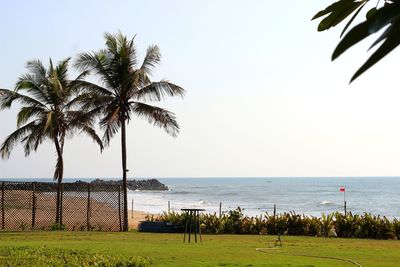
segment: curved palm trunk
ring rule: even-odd
[[[61,219],[60,221],[61,215],[61,184],[63,177],[63,156],[62,149],[60,146],[59,140],[55,136],[54,141],[58,157],[57,161],[56,168],[54,176],[54,179],[57,179],[57,188],[56,209],[56,218],[55,223],[57,224],[61,224]]]
[[[128,231],[128,211],[127,190],[127,170],[126,163],[127,159],[126,150],[126,124],[125,126],[126,120],[122,118],[121,123],[121,140],[122,156],[122,160],[123,180],[122,184],[123,190],[123,195],[124,199],[123,204],[123,231]]]

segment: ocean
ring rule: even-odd
[[[219,206],[222,202],[222,212],[235,209],[239,206],[244,209],[244,213],[250,216],[262,215],[266,212],[272,215],[275,204],[277,213],[294,211],[298,214],[303,214],[317,216],[337,211],[344,212],[344,196],[347,203],[347,211],[360,214],[365,212],[392,218],[400,218],[400,177],[361,177],[359,178],[164,178],[159,180],[169,187],[170,191],[130,191],[128,195],[129,209],[131,209],[133,199],[133,209],[153,213],[158,213],[168,210],[168,201],[171,210],[178,211],[182,208],[194,207],[203,208],[210,213],[219,212]],[[339,191],[341,186],[345,186],[345,193]]]
[[[180,209],[193,207],[205,209],[209,213],[219,212],[219,206],[221,202],[223,212],[240,207],[244,209],[244,213],[250,216],[258,216],[267,212],[272,215],[275,204],[277,213],[294,211],[298,214],[303,214],[317,216],[337,211],[343,212],[344,193],[339,191],[340,187],[345,186],[345,197],[347,204],[347,211],[360,214],[365,212],[392,218],[400,218],[400,177],[372,177],[332,178],[324,177],[318,178],[291,178],[157,178],[169,187],[170,191],[128,191],[128,206],[131,210],[133,201],[133,209],[153,214],[168,211],[168,202],[172,211],[180,211]],[[93,179],[79,178],[65,178],[64,182],[72,182],[78,180],[89,181]],[[0,180],[33,181],[28,179],[0,179]],[[36,181],[53,181],[50,179],[36,179]]]

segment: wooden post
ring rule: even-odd
[[[202,243],[202,236],[201,229],[200,216],[199,217],[199,224],[198,222],[199,226],[198,230],[199,230],[200,243]]]
[[[4,199],[5,189],[5,182],[2,182],[1,199],[1,203],[2,203],[1,207],[2,215],[2,229],[6,228],[5,227],[5,212],[4,208],[5,204],[4,205],[5,197]]]
[[[220,202],[219,207],[219,218],[223,217],[222,216],[222,202]]]
[[[273,213],[274,217],[276,217],[276,204],[274,204],[274,208]]]
[[[198,223],[198,219],[197,214],[198,216],[198,211],[195,210],[194,213],[195,227],[194,231],[195,233],[195,243],[197,243],[197,239]]]
[[[60,228],[63,223],[63,193],[64,185],[62,184],[61,183],[60,199],[60,209],[59,207],[60,213]]]
[[[55,205],[55,224],[58,224],[59,222],[59,214],[58,197],[59,191],[58,184],[55,184],[52,186],[56,187],[54,189],[56,192]]]
[[[91,213],[90,215],[91,211],[90,198],[90,183],[88,183],[88,193],[87,208],[87,230],[90,231],[90,219]]]
[[[36,201],[35,190],[36,184],[34,181],[32,184],[32,229],[36,228],[35,227],[36,211]]]
[[[188,228],[189,219],[188,214],[189,214],[187,210],[185,213],[186,219],[185,227],[184,236],[183,243],[185,243],[186,237],[186,235]]]
[[[132,199],[132,208],[131,217],[133,220],[134,216],[134,199]]]
[[[189,244],[191,239],[192,225],[192,218],[193,214],[191,210],[189,212],[189,231],[188,242]]]
[[[170,201],[168,201],[168,213],[170,213]]]
[[[121,186],[119,186],[118,193],[118,205],[119,219],[120,231],[124,230],[123,229],[122,225],[121,210]]]
[[[343,197],[344,205],[344,212],[345,216],[347,216],[347,212],[346,201],[346,190],[344,186],[340,188],[340,191],[344,193],[343,194],[344,198]]]

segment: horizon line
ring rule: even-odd
[[[164,176],[162,177],[152,176],[132,177],[128,177],[128,179],[247,179],[245,178],[253,179],[283,179],[287,178],[294,179],[311,178],[309,179],[322,178],[322,179],[329,178],[347,179],[358,178],[400,178],[400,176],[378,176],[373,176]],[[107,180],[122,179],[122,177],[107,177],[103,176],[103,177],[96,176],[94,177],[64,177],[63,180],[66,179],[105,179]],[[55,180],[51,177],[0,177],[0,180],[13,179],[13,180],[26,179],[53,180]]]

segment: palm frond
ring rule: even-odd
[[[78,88],[79,92],[82,93],[88,93],[88,92],[100,95],[109,96],[113,95],[115,93],[106,87],[103,87],[93,83],[83,80],[74,80],[71,84],[71,86]]]
[[[82,71],[90,71],[96,68],[98,63],[96,59],[96,54],[93,52],[88,52],[86,53],[80,53],[74,63],[74,67]]]
[[[39,125],[42,123],[37,123],[33,130],[32,130],[30,134],[21,139],[21,143],[23,144],[24,148],[25,156],[29,156],[29,155],[32,150],[36,151],[38,147],[43,141],[45,137],[44,134],[44,129],[43,125]]]
[[[17,93],[17,92],[5,89],[0,89],[0,92],[2,92],[2,94],[0,94],[0,110],[7,108],[10,108],[12,104],[14,101],[18,101],[23,105],[27,105],[46,108],[46,106],[42,103],[31,97]]]
[[[63,81],[67,81],[68,79],[68,70],[69,62],[71,58],[70,57],[63,60],[58,63],[55,69],[55,72],[57,75],[58,80]]]
[[[185,93],[185,90],[181,87],[167,81],[162,81],[158,82],[154,82],[147,86],[137,91],[132,97],[138,100],[147,101],[160,101],[166,97],[167,96],[179,96],[183,98]]]
[[[105,34],[104,32],[104,38],[106,41],[105,43],[108,51],[113,54],[118,54],[118,39],[123,39],[123,38],[120,32],[118,34],[114,35],[110,33],[106,32]]]
[[[166,132],[174,137],[176,137],[179,132],[179,126],[176,120],[175,114],[167,110],[157,107],[142,103],[136,102],[132,104],[132,111],[139,117],[146,119],[149,123],[164,129]]]
[[[37,79],[31,74],[25,74],[21,76],[20,77],[16,85],[15,90],[17,92],[21,90],[25,90],[30,94],[31,94],[33,98],[40,102],[44,105],[45,105],[51,102],[50,101],[46,92],[43,88],[43,84],[39,85],[41,83],[38,83]]]
[[[101,110],[111,103],[115,100],[115,98],[111,96],[105,96],[94,93],[96,92],[91,92],[89,93],[84,93],[79,95],[74,98],[68,103],[65,106],[65,108],[69,109],[77,107],[80,111],[81,110],[85,111],[92,114],[92,110],[96,109],[100,109]],[[91,115],[96,116],[96,113]]]
[[[18,142],[20,140],[34,131],[36,127],[37,126],[35,121],[34,121],[24,126],[19,128],[12,133],[5,139],[0,148],[0,153],[1,157],[5,159],[9,158],[10,155],[12,150]]]
[[[46,85],[47,83],[47,78],[48,74],[46,68],[45,68],[40,60],[32,60],[27,62],[26,67],[32,75],[33,76],[36,83]]]
[[[81,124],[76,125],[77,128],[81,130],[81,132],[85,133],[86,134],[93,139],[93,141],[97,143],[99,145],[100,149],[101,153],[102,152],[104,148],[103,143],[100,137],[99,137],[94,129],[88,125],[84,123],[79,123]]]
[[[24,106],[26,107],[22,107],[17,115],[17,127],[19,127],[24,124],[30,119],[33,117],[36,117],[45,116],[46,112],[46,111],[43,107],[29,106]]]
[[[105,85],[112,88],[112,90],[116,90],[118,86],[116,85],[115,81],[111,75],[111,71],[109,67],[109,56],[107,56],[108,52],[103,50],[98,51],[100,52],[94,53],[84,53],[80,54],[75,62],[74,66],[80,70],[94,72],[94,74],[101,78]]]
[[[93,127],[94,117],[92,116],[90,116],[90,114],[84,111],[80,110],[71,110],[65,112],[67,119],[68,117],[68,121],[67,123],[68,127],[65,127],[69,130],[74,130],[75,127],[80,126],[80,124],[85,124],[90,126]]]
[[[120,113],[121,111],[119,106],[115,105],[111,105],[110,107],[107,107],[107,112],[108,112],[105,117],[100,120],[100,127],[105,130],[104,131],[103,140],[104,144],[108,145],[112,137],[118,132],[120,125]]]
[[[160,61],[161,60],[161,56],[159,48],[157,45],[151,45],[153,46],[149,46],[147,50],[146,55],[140,68],[141,71],[147,75],[149,75],[150,76],[152,71]]]
[[[0,110],[8,108],[10,108],[14,100],[15,101],[18,97],[18,93],[15,92],[7,89],[0,89]]]
[[[130,91],[131,95],[132,95],[138,91],[138,90],[151,84],[152,82],[150,78],[144,71],[140,69],[137,69],[133,71],[131,77],[131,82],[133,86],[133,90]]]
[[[86,70],[84,71],[83,71],[80,73],[78,75],[74,80],[75,81],[83,81],[83,79],[89,75],[90,75],[90,71]]]
[[[134,42],[136,35],[130,40],[128,41],[126,36],[124,35],[119,31],[118,33],[114,34],[109,33],[105,33],[104,36],[106,41],[106,45],[108,53],[112,55],[111,57],[115,59],[118,58],[128,59],[131,67],[136,67],[137,63],[137,53],[136,48]]]

